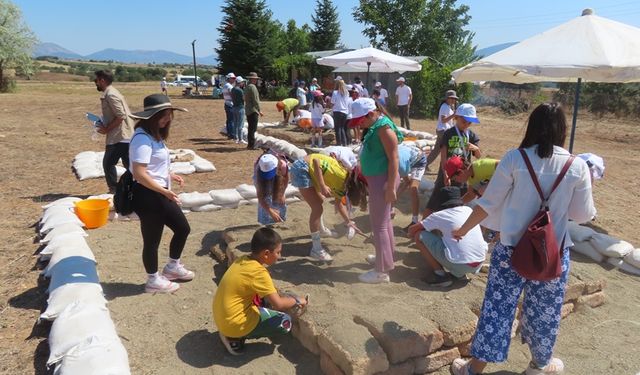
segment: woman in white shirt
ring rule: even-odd
[[[181,177],[170,172],[170,156],[164,141],[168,138],[174,110],[186,111],[186,109],[172,106],[168,97],[161,94],[154,94],[144,98],[144,111],[132,114],[131,117],[139,120],[135,126],[135,131],[132,137],[129,150],[130,168],[135,181],[133,189],[133,210],[139,216],[143,242],[143,263],[148,276],[144,291],[151,293],[170,293],[176,291],[180,286],[172,280],[191,281],[194,277],[194,273],[186,269],[179,260],[191,228],[180,207],[178,196],[171,189],[171,179],[182,186],[184,181]],[[169,248],[169,259],[161,274],[158,273],[158,250],[165,224],[174,232]]]
[[[481,223],[501,232],[500,243],[496,245],[492,253],[488,280],[481,314],[471,348],[472,359],[468,361],[457,359],[452,365],[452,373],[462,375],[481,373],[488,362],[502,362],[507,359],[512,324],[520,295],[525,291],[521,310],[522,338],[529,346],[532,358],[525,374],[560,374],[564,367],[561,360],[552,356],[560,322],[565,288],[569,272],[569,249],[572,245],[571,239],[567,234],[568,219],[580,223],[591,220],[596,214],[593,202],[588,168],[585,162],[578,158],[573,161],[566,174],[551,196],[548,202],[558,244],[564,243],[561,256],[562,275],[549,281],[531,281],[519,275],[512,267],[511,255],[531,220],[540,208],[540,199],[526,165],[517,148],[507,152],[500,162],[484,194],[478,201],[471,215],[460,229],[452,231],[452,236],[457,239],[464,237],[472,227]],[[545,103],[537,107],[530,115],[525,136],[520,145],[530,160],[544,194],[548,194],[554,182],[570,155],[563,147],[566,136],[566,119],[563,110],[554,103]]]
[[[335,127],[336,141],[336,145],[343,146],[348,146],[351,142],[350,136],[347,127],[347,117],[349,113],[349,103],[350,97],[346,85],[340,76],[336,78],[335,89],[331,97],[332,108]]]

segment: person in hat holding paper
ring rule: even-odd
[[[289,180],[287,159],[271,153],[265,153],[257,159],[254,168],[254,176],[253,178],[258,200],[258,222],[263,225],[271,225],[275,223],[286,221],[286,211],[285,192]]]
[[[102,163],[105,175],[105,179],[110,193],[114,193],[117,185],[117,174],[116,165],[120,159],[125,167],[129,168],[129,141],[133,132],[133,120],[129,117],[131,113],[128,105],[124,97],[116,88],[112,86],[113,78],[112,72],[108,70],[97,70],[95,74],[94,82],[97,90],[103,93],[100,97],[103,116],[103,125],[97,127],[97,132],[106,136],[105,139],[105,151]]]
[[[222,91],[224,102],[224,107],[226,118],[226,124],[225,128],[227,139],[233,139],[233,134],[234,118],[233,109],[232,90],[235,84],[236,77],[234,73],[231,72],[226,75],[226,82],[223,87]]]
[[[456,241],[452,238],[451,231],[460,227],[471,214],[472,209],[463,205],[459,187],[448,186],[435,193],[442,196],[442,210],[432,214],[422,221],[410,226],[408,230],[408,236],[414,240],[423,257],[433,272],[425,281],[431,286],[444,287],[450,286],[453,282],[453,278],[463,278],[467,274],[474,274],[478,272],[485,258],[488,246],[484,240],[479,224],[472,228],[462,241]]]
[[[393,122],[376,105],[375,101],[370,98],[359,98],[352,105],[352,122],[364,129],[368,129],[363,139],[360,160],[362,172],[366,179],[370,198],[369,216],[374,240],[375,256],[367,258],[369,262],[376,264],[374,269],[359,276],[359,280],[366,283],[389,283],[389,273],[394,267],[395,238],[391,221],[391,209],[397,198],[395,194],[400,182],[399,169],[398,144],[402,142],[403,137]]]
[[[436,130],[437,139],[432,151],[428,156],[427,161],[427,167],[439,156],[442,139],[444,132],[454,126],[453,122],[455,115],[455,107],[458,100],[457,93],[453,90],[447,90],[444,99],[440,105]]]
[[[405,78],[401,76],[396,80],[397,86],[395,94],[396,98],[396,105],[399,111],[400,115],[400,119],[401,123],[400,126],[410,130],[410,126],[409,117],[410,107],[412,99],[412,91],[410,87],[405,84]]]
[[[190,230],[190,226],[179,205],[180,201],[177,194],[172,191],[172,180],[183,186],[184,180],[179,176],[170,172],[170,162],[169,151],[165,143],[169,135],[175,110],[186,112],[184,108],[174,107],[167,96],[162,94],[154,94],[144,98],[144,110],[130,115],[134,119],[138,120],[129,149],[130,168],[135,182],[133,188],[133,210],[139,216],[143,242],[142,260],[148,276],[144,291],[151,293],[172,293],[181,287],[173,280],[188,281],[194,279],[194,273],[184,267],[180,259]],[[158,270],[158,250],[165,224],[174,233],[170,243],[168,263],[159,275]]]
[[[245,90],[245,109],[248,125],[248,133],[247,140],[248,142],[247,149],[254,149],[255,145],[255,135],[257,128],[259,117],[264,116],[261,111],[259,94],[257,86],[258,80],[262,79],[255,72],[251,72],[245,77],[249,83]]]

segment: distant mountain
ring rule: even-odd
[[[491,46],[477,50],[475,54],[478,58],[482,58],[491,55],[509,47],[510,47],[518,43],[519,42],[512,42],[508,43],[505,43]]]
[[[173,52],[162,50],[151,51],[141,50],[128,51],[128,50],[106,49],[84,56],[68,50],[54,43],[41,43],[36,46],[33,55],[34,57],[43,56],[52,56],[69,59],[112,61],[124,63],[135,63],[146,64],[151,63],[160,64],[164,63],[185,64],[189,64],[193,62],[193,57],[179,54]],[[213,55],[202,57],[197,57],[198,64],[211,65],[216,65],[216,57]]]
[[[72,51],[66,49],[54,43],[41,43],[36,45],[33,54],[34,57],[43,56],[53,56],[61,58],[70,59],[81,59],[82,56]]]

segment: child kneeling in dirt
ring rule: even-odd
[[[291,329],[291,316],[281,311],[291,310],[302,310],[307,304],[307,299],[300,299],[291,295],[280,295],[275,288],[269,273],[265,267],[274,264],[281,255],[282,239],[272,228],[260,228],[255,232],[251,241],[251,254],[241,257],[234,262],[225,273],[219,284],[213,303],[213,312],[214,320],[218,328],[220,339],[229,353],[233,355],[242,355],[245,340],[249,338],[269,337],[288,333]],[[271,308],[265,308],[263,304],[268,304]]]
[[[478,272],[485,258],[488,246],[484,240],[479,225],[470,230],[464,238],[458,241],[453,238],[451,232],[461,226],[471,214],[472,208],[463,205],[460,187],[448,186],[442,188],[438,193],[442,202],[442,210],[432,214],[422,221],[409,227],[409,237],[415,239],[416,244],[427,263],[433,271],[432,275],[425,280],[430,286],[441,287],[450,286],[453,282],[453,277],[463,278],[469,273],[473,274]],[[445,268],[450,272],[446,273]]]

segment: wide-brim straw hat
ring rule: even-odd
[[[262,78],[258,76],[256,72],[250,72],[246,77],[245,75],[245,79],[260,79]]]
[[[176,110],[186,112],[189,110],[180,107],[176,107],[171,104],[170,99],[166,95],[162,94],[153,94],[144,98],[144,110],[140,112],[133,113],[129,116],[136,119],[148,119],[157,113],[163,110],[168,109]]]

